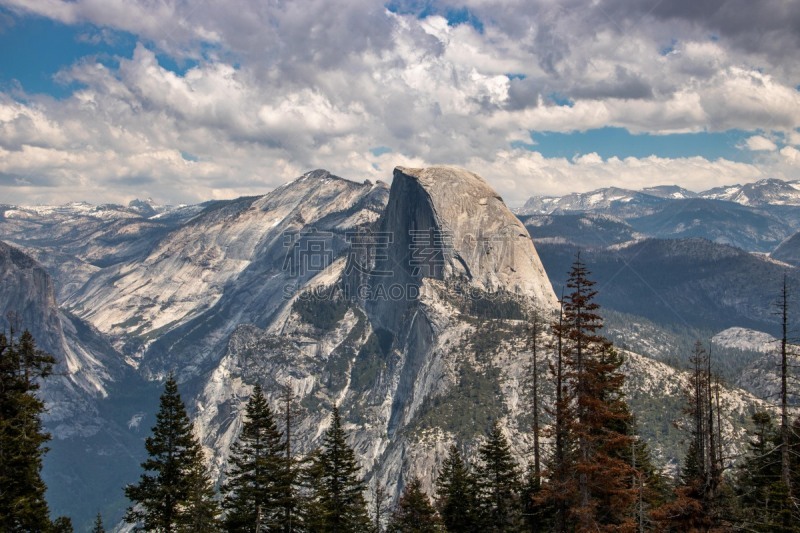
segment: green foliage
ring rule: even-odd
[[[800,531],[800,521],[793,517],[792,507],[786,486],[781,479],[780,433],[774,424],[768,412],[756,412],[751,416],[755,429],[751,432],[748,454],[739,466],[738,470],[736,490],[739,504],[739,525],[743,530],[765,532]],[[798,459],[793,456],[793,472],[798,473]]]
[[[475,533],[482,530],[479,514],[477,481],[455,446],[451,446],[448,455],[441,467],[436,484],[436,506],[447,531],[452,532]]]
[[[486,294],[481,297],[473,297],[468,299],[467,313],[479,319],[520,320],[524,318],[524,310],[518,299],[509,294],[498,293],[500,294]]]
[[[41,478],[42,458],[48,449],[43,445],[51,438],[44,430],[40,419],[46,405],[35,395],[39,387],[38,380],[51,374],[56,359],[38,349],[31,334],[26,330],[19,339],[0,334],[0,530],[10,532],[47,531],[51,526],[48,506],[45,500],[45,484]]]
[[[92,533],[105,533],[105,529],[104,527],[101,513],[98,513],[95,520],[92,531]]]
[[[330,331],[343,319],[350,304],[345,299],[340,297],[332,290],[320,295],[314,292],[306,292],[299,295],[292,306],[293,311],[297,313],[303,321],[323,331]]]
[[[210,481],[204,470],[202,451],[192,431],[192,426],[178,391],[178,385],[171,374],[167,379],[160,403],[156,425],[152,429],[152,435],[146,439],[145,446],[149,456],[141,466],[145,470],[137,484],[128,485],[124,492],[133,505],[126,511],[125,520],[130,523],[137,524],[137,530],[153,531],[167,533],[178,531],[188,531],[200,526],[202,531],[212,531],[216,530],[215,517],[218,513],[212,494]]]
[[[260,386],[256,384],[246,407],[245,419],[238,441],[232,446],[228,479],[222,490],[225,495],[223,506],[225,510],[225,529],[230,532],[248,532],[262,530],[278,531],[284,515],[283,502],[284,495],[291,492],[291,465],[287,463],[284,445],[272,412]]]
[[[422,489],[420,478],[414,477],[405,487],[399,499],[397,507],[391,516],[386,533],[435,533],[444,531],[443,526],[427,495]]]
[[[346,435],[342,427],[338,407],[333,407],[330,426],[324,437],[321,449],[312,455],[303,476],[309,492],[305,502],[303,514],[306,528],[312,531],[324,533],[329,532],[343,533],[367,531],[370,526],[370,522],[363,493],[364,487],[359,475],[359,469],[353,450],[346,444]]]
[[[516,462],[511,454],[510,446],[501,429],[499,423],[495,422],[486,440],[479,449],[480,464],[478,468],[477,477],[479,493],[479,505],[482,522],[492,531],[517,531],[521,524],[521,513],[520,494],[521,488],[520,477]]]
[[[62,516],[53,521],[50,530],[51,533],[73,533],[74,529],[70,518]]]
[[[459,369],[458,385],[450,389],[443,395],[428,399],[422,406],[417,424],[419,428],[439,427],[456,435],[457,439],[464,441],[483,434],[491,427],[493,421],[502,417],[507,409],[501,399],[500,380],[500,370],[491,366],[479,370],[465,361]]]
[[[389,355],[394,338],[392,332],[380,328],[372,332],[357,354],[351,375],[351,388],[358,391],[365,390],[372,386],[380,374],[386,367],[386,357]]]

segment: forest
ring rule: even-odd
[[[221,483],[216,487],[173,374],[166,379],[155,424],[145,442],[147,454],[139,481],[120,488],[131,503],[123,519],[136,530],[162,532],[493,532],[800,531],[800,418],[792,418],[790,403],[789,297],[785,282],[779,307],[783,330],[780,349],[780,396],[774,410],[753,412],[747,453],[734,462],[725,456],[720,425],[720,379],[713,371],[710,355],[699,341],[686,359],[690,372],[681,427],[686,427],[686,456],[673,477],[655,467],[649,447],[637,434],[637,425],[624,396],[623,356],[603,334],[603,321],[588,267],[578,257],[572,265],[557,318],[550,322],[534,314],[527,318],[531,359],[530,414],[533,449],[529,461],[516,458],[498,420],[489,426],[477,454],[468,455],[456,441],[433,479],[433,492],[427,494],[424,481],[414,476],[398,480],[403,493],[392,503],[387,487],[366,484],[337,407],[333,407],[319,447],[304,455],[297,452],[292,433],[296,406],[291,389],[266,392],[256,383],[247,404],[244,421]],[[36,395],[40,382],[53,374],[55,358],[37,348],[31,333],[11,331],[0,336],[0,530],[12,532],[72,532],[69,517],[50,517],[41,471],[49,437],[40,419],[46,405]],[[106,531],[102,516],[98,513],[93,532]],[[553,399],[544,400],[543,387],[553,390]],[[269,395],[281,400],[271,405]]]

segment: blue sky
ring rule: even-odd
[[[746,1],[730,0],[708,11],[679,2],[645,11],[634,1],[576,4],[570,9],[544,1],[392,1],[384,5],[364,0],[348,0],[333,6],[323,0],[271,4],[250,0],[232,6],[181,1],[0,0],[0,189],[7,201],[30,203],[76,200],[125,201],[142,195],[177,203],[264,192],[312,168],[325,168],[350,179],[390,179],[394,165],[458,164],[480,173],[513,203],[534,194],[557,194],[612,185],[635,188],[672,182],[694,190],[770,177],[800,179],[800,65],[794,57],[799,44],[800,10],[793,1],[754,10]]]

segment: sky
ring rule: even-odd
[[[347,179],[390,181],[394,166],[459,165],[482,175],[513,206],[533,195],[581,192],[608,186],[635,188],[674,183],[695,191],[765,178],[800,179],[800,0],[460,0],[228,0],[0,0],[0,203],[33,204],[77,201],[126,203],[135,198],[151,198],[158,203],[188,203],[263,193],[308,171],[321,167]]]

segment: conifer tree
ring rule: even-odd
[[[575,446],[568,429],[574,425],[575,412],[572,392],[567,385],[565,374],[565,346],[567,339],[568,326],[565,315],[565,299],[562,290],[558,320],[551,325],[554,339],[553,349],[555,353],[554,361],[549,364],[549,369],[554,381],[555,397],[554,405],[547,410],[553,418],[553,424],[544,434],[552,439],[554,444],[546,473],[546,483],[540,484],[532,505],[539,510],[538,514],[545,524],[552,523],[553,532],[564,533],[570,529],[569,519],[570,509],[575,499],[576,485],[574,462]]]
[[[9,338],[0,333],[0,530],[11,532],[45,531],[51,528],[48,505],[45,499],[46,486],[41,477],[42,459],[47,450],[45,444],[51,436],[44,431],[41,418],[46,405],[35,395],[40,386],[38,380],[51,374],[55,359],[50,355],[38,349],[32,336],[26,329],[19,339],[15,339],[13,328]],[[64,526],[63,519],[61,525],[56,521],[51,527]]]
[[[198,455],[193,459],[187,482],[187,494],[177,521],[177,532],[182,533],[192,533],[200,531],[207,533],[213,533],[221,531],[221,523],[219,519],[221,512],[210,476],[205,466],[205,462],[202,450],[198,448]]]
[[[73,533],[74,530],[71,519],[68,517],[62,516],[54,520],[49,530],[49,533]]]
[[[98,513],[95,520],[92,531],[92,533],[105,533],[105,529],[104,527],[101,513]]]
[[[739,503],[739,527],[743,530],[765,532],[773,532],[800,531],[800,521],[792,520],[792,507],[782,477],[781,447],[782,443],[782,436],[779,429],[774,424],[769,413],[761,411],[753,414],[752,419],[755,428],[748,443],[748,454],[739,466],[736,489]],[[789,467],[797,467],[795,459]]]
[[[272,412],[260,386],[256,384],[246,407],[245,420],[238,440],[232,447],[229,476],[223,488],[225,495],[223,506],[226,511],[225,522],[226,530],[230,532],[243,532],[265,531],[267,527],[277,531],[279,524],[284,523],[284,510],[281,504],[286,483],[284,447]]]
[[[477,474],[479,493],[480,511],[483,523],[492,531],[512,531],[519,528],[521,515],[520,500],[520,478],[516,462],[511,454],[510,447],[498,422],[495,421],[487,439],[479,449],[480,463]]]
[[[422,489],[420,478],[414,477],[405,487],[401,495],[396,510],[392,513],[387,532],[391,533],[435,533],[443,531],[443,526],[428,496]]]
[[[589,271],[578,255],[572,266],[566,288],[571,291],[562,301],[562,313],[559,321],[552,326],[558,345],[556,385],[557,389],[555,432],[556,450],[547,485],[542,487],[540,501],[556,503],[556,531],[632,530],[635,525],[635,505],[638,494],[637,482],[639,473],[631,461],[631,451],[634,447],[633,422],[623,392],[625,377],[621,370],[623,359],[601,332],[603,325],[595,298],[594,282],[589,279]]]
[[[165,384],[155,425],[152,429],[152,435],[146,439],[145,446],[149,456],[141,465],[145,471],[137,484],[127,485],[125,493],[133,505],[127,509],[125,517],[126,522],[137,524],[137,529],[162,533],[185,531],[191,521],[190,513],[213,506],[210,502],[210,483],[206,474],[199,475],[202,468],[202,450],[192,431],[192,426],[180,396],[175,378],[170,374]]]
[[[353,451],[346,442],[346,435],[341,423],[338,407],[334,406],[329,427],[323,439],[322,446],[309,467],[313,493],[309,499],[314,511],[304,513],[315,522],[314,531],[339,533],[368,531],[371,526],[363,493],[364,487],[359,475],[359,468]]]
[[[478,514],[477,483],[457,448],[453,445],[449,450],[448,456],[443,463],[436,482],[436,506],[445,528],[449,532],[478,532],[481,528]]]

